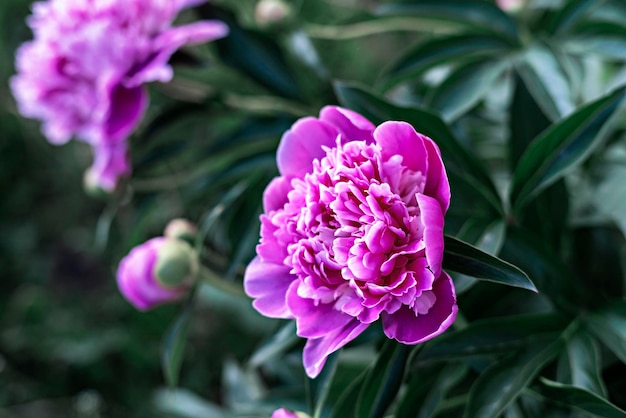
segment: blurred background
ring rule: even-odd
[[[177,397],[176,407],[169,405],[160,360],[165,334],[182,309],[177,305],[165,306],[140,314],[119,295],[114,279],[118,261],[134,246],[161,233],[168,220],[180,216],[205,225],[207,244],[216,251],[207,255],[209,265],[234,280],[240,280],[242,266],[251,256],[258,234],[259,197],[264,185],[276,174],[274,152],[283,131],[299,116],[317,113],[320,107],[335,100],[327,84],[319,82],[327,76],[316,59],[334,68],[334,76],[370,83],[393,52],[378,46],[404,35],[395,34],[338,41],[319,40],[318,49],[324,56],[312,55],[306,37],[284,37],[282,44],[268,41],[286,29],[266,24],[272,17],[255,16],[256,0],[212,2],[219,7],[206,11],[218,18],[235,19],[242,29],[232,31],[244,49],[224,43],[199,46],[174,57],[177,78],[168,85],[150,85],[151,107],[138,133],[131,139],[134,149],[134,180],[113,196],[98,195],[83,188],[83,174],[92,161],[90,147],[75,141],[59,147],[49,144],[39,131],[39,122],[20,118],[8,87],[17,46],[33,36],[24,22],[32,3],[28,0],[3,0],[0,4],[0,244],[0,417],[25,418],[194,416],[208,406],[199,398],[223,404],[222,378],[227,360],[232,365],[247,359],[264,334],[278,325],[257,315],[246,300],[204,289],[194,315],[179,382],[185,393]],[[359,17],[366,2],[346,1],[309,1],[290,4],[300,20],[327,25]],[[270,60],[270,80],[256,79],[236,69],[247,47],[261,52],[244,65],[263,66],[263,60]],[[214,208],[223,199],[235,200],[246,193],[246,203],[228,215],[241,222],[226,221]],[[287,67],[283,55],[304,69],[294,78],[279,73]],[[234,139],[244,145],[230,156],[226,151]],[[283,99],[268,100],[273,89],[282,90]],[[216,179],[215,164],[233,168],[233,172],[222,171]],[[231,237],[246,239],[242,252]],[[180,20],[197,18],[190,11],[180,15]],[[223,231],[229,226],[239,223],[240,231]],[[187,173],[184,168],[196,165],[200,171]],[[297,97],[304,90],[306,98]]]

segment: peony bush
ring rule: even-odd
[[[524,2],[475,0],[332,2],[158,0],[8,0],[0,6],[1,40],[10,46],[2,57],[15,67],[0,67],[7,100],[0,102],[1,175],[5,199],[0,206],[3,291],[0,295],[0,375],[12,383],[0,392],[0,417],[49,416],[335,418],[625,416],[626,325],[625,273],[626,227],[625,150],[626,40],[622,28],[626,13],[621,1]]]

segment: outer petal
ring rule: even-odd
[[[287,305],[290,311],[296,319],[297,331],[298,336],[306,338],[316,338],[321,337],[345,326],[355,318],[335,309],[333,304],[316,303],[313,299],[300,297],[297,293],[299,282],[295,281],[289,288],[287,292]]]
[[[283,265],[265,262],[256,256],[247,267],[244,276],[244,287],[245,291],[250,297],[255,298],[253,305],[260,313],[266,316],[276,318],[293,318],[286,304],[286,294],[290,284],[296,277],[289,273],[289,269]]]
[[[283,136],[277,150],[277,163],[279,171],[283,176],[290,177],[304,177],[304,175],[312,170],[312,163],[315,158],[320,159],[326,155],[321,146],[335,147],[339,131],[332,125],[328,123],[312,117],[307,117],[298,120]]]
[[[343,327],[335,330],[319,338],[309,339],[304,347],[303,356],[303,362],[307,375],[311,378],[317,377],[321,371],[326,361],[328,355],[341,348],[354,339],[359,335],[367,328],[369,324],[364,324],[359,321],[354,319]]]
[[[361,115],[351,110],[336,106],[326,106],[320,110],[320,119],[334,125],[342,135],[343,142],[358,140],[366,141],[368,143],[373,142],[373,132],[376,126]]]
[[[441,268],[443,259],[444,245],[443,236],[444,216],[438,201],[432,197],[417,193],[417,197],[418,205],[420,209],[420,215],[421,221],[424,226],[424,230],[423,234],[424,238],[426,257],[430,269],[437,278],[441,272]]]
[[[135,128],[142,117],[147,107],[148,101],[148,97],[145,89],[141,86],[131,88],[127,88],[119,84],[111,86],[107,97],[109,104],[107,113],[104,121],[103,132],[99,135],[101,140],[105,141],[110,145],[125,139]]]
[[[88,184],[97,186],[105,190],[110,191],[114,190],[117,185],[119,178],[130,174],[131,168],[127,153],[126,143],[122,143],[115,146],[96,146],[93,148],[94,152],[94,161],[87,173],[87,180]]]
[[[288,410],[284,408],[280,408],[280,409],[274,411],[271,417],[272,418],[299,418],[297,414]]]
[[[170,80],[172,76],[172,71],[167,63],[174,52],[181,47],[187,44],[193,44],[205,42],[225,37],[228,33],[228,26],[224,23],[220,21],[202,21],[170,29],[161,34],[155,41],[154,50],[154,57],[148,61],[125,81],[125,85],[129,87],[133,87],[149,81],[161,81],[166,82]]]
[[[432,291],[436,297],[435,303],[425,315],[417,315],[410,308],[405,305],[399,310],[392,314],[383,313],[382,318],[383,328],[385,333],[389,338],[393,338],[402,343],[409,344],[417,344],[428,340],[442,333],[454,322],[458,310],[455,293],[452,281],[448,273],[442,272],[440,276],[435,280]]]
[[[448,179],[438,146],[428,137],[424,137],[424,143],[428,152],[428,172],[426,176],[426,184],[424,193],[437,199],[439,202],[444,213],[447,211],[450,201],[450,188]]]
[[[378,126],[374,132],[374,137],[382,149],[381,153],[385,161],[398,154],[403,157],[402,165],[409,168],[414,171],[423,173],[425,176],[428,171],[428,156],[424,141],[425,137],[417,133],[411,125],[405,122],[388,121]]]
[[[274,210],[282,209],[288,201],[288,193],[293,189],[289,180],[284,177],[276,177],[267,186],[263,194],[263,201],[264,211],[266,214]]]

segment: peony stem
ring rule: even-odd
[[[202,266],[199,271],[198,276],[198,280],[211,286],[215,288],[239,297],[248,298],[248,297],[244,291],[243,287],[236,283],[227,281],[223,279],[213,271],[209,269],[204,266]]]

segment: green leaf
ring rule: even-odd
[[[517,287],[537,292],[536,287],[527,275],[522,270],[511,264],[487,253],[465,242],[450,236],[444,236],[444,253],[443,268],[480,279],[510,286]]]
[[[564,351],[560,356],[558,365],[559,381],[571,383],[572,386],[578,387],[589,391],[601,396],[606,396],[606,389],[602,380],[601,373],[601,363],[599,349],[595,340],[584,330],[579,330],[567,343]]]
[[[542,340],[529,344],[521,350],[493,364],[484,371],[473,384],[469,392],[470,397],[467,404],[464,417],[467,418],[497,417],[510,403],[514,401],[527,386],[539,373],[546,365],[556,357],[562,348],[563,341],[560,337],[546,345]]]
[[[475,29],[482,31],[488,30],[506,37],[514,41],[518,41],[518,31],[514,20],[494,4],[485,1],[465,0],[423,0],[409,4],[384,4],[375,11],[380,15],[416,15],[422,18],[429,18],[438,20],[459,22]]]
[[[626,300],[617,300],[611,304],[597,311],[590,313],[582,318],[589,332],[597,338],[609,348],[622,362],[626,364]]]
[[[357,405],[355,401],[357,398],[363,386],[365,379],[369,371],[365,371],[351,382],[341,395],[335,404],[331,413],[330,418],[355,418],[356,410]]]
[[[164,376],[167,384],[172,388],[177,386],[183,359],[186,340],[191,318],[191,312],[193,308],[193,295],[190,295],[182,312],[170,328],[166,335],[162,350],[161,361]]]
[[[586,158],[601,141],[607,129],[607,123],[618,107],[622,100],[626,91],[624,86],[611,93],[584,106],[574,113],[551,127],[534,140],[522,156],[513,175],[511,190],[511,200],[514,211],[519,211],[531,198],[563,176],[566,170],[574,166]]]
[[[300,97],[297,82],[286,60],[283,52],[274,38],[263,33],[242,28],[239,24],[236,17],[230,13],[210,5],[203,5],[198,8],[202,17],[210,19],[218,19],[228,24],[230,33],[224,38],[214,41],[222,61],[242,71],[262,85],[285,97],[296,99]]]
[[[578,20],[588,11],[593,7],[597,7],[599,4],[604,2],[606,0],[571,0],[565,3],[565,7],[561,8],[557,14],[555,14],[549,25],[550,32],[554,34],[562,34],[567,32],[572,29]]]
[[[567,324],[563,317],[554,313],[524,315],[480,320],[472,322],[462,329],[445,333],[425,345],[423,349],[415,359],[415,363],[420,364],[435,361],[446,361],[450,359],[463,358],[478,356],[488,356],[498,353],[509,352],[522,346],[530,340],[541,338],[548,338],[555,333],[561,332]]]
[[[385,76],[385,90],[408,78],[414,78],[419,76],[435,66],[441,64],[449,64],[454,61],[471,58],[484,57],[503,54],[511,49],[510,44],[503,39],[487,34],[462,34],[441,38],[437,37],[424,42],[411,49],[387,70]]]
[[[386,410],[395,398],[402,383],[407,360],[410,353],[413,347],[402,344],[392,340],[385,341],[385,343],[375,363],[368,373],[357,398],[356,415],[357,418],[382,418]]]
[[[570,113],[574,110],[575,106],[574,100],[572,96],[572,90],[569,85],[567,78],[553,52],[547,46],[537,44],[528,49],[517,64],[517,69],[526,86],[543,111],[551,120],[555,121]]]
[[[540,394],[558,403],[567,405],[579,411],[588,413],[601,418],[626,418],[626,412],[596,394],[584,389],[541,378],[542,385],[539,390]]]
[[[434,416],[437,409],[447,394],[459,381],[465,377],[468,371],[468,366],[460,363],[453,363],[445,366],[436,373],[423,374],[422,370],[418,370],[413,376],[407,385],[406,391],[404,395],[400,400],[394,415],[395,418],[426,418]]]
[[[296,345],[301,339],[297,335],[295,321],[291,321],[286,324],[258,349],[254,352],[249,361],[249,364],[254,367],[258,367],[271,359],[273,359],[282,354],[287,350]]]
[[[308,385],[307,387],[308,391],[309,407],[313,414],[313,418],[318,418],[322,417],[324,412],[329,395],[329,392],[332,386],[332,381],[337,369],[340,351],[336,351],[327,357],[326,363],[318,376],[314,379],[307,379]]]
[[[401,107],[393,105],[375,96],[356,85],[340,82],[334,82],[335,90],[341,104],[362,114],[376,124],[391,120],[407,121],[419,132],[433,139],[438,145],[441,151],[446,169],[450,172],[457,172],[496,213],[503,213],[502,204],[495,188],[483,164],[460,144],[443,120],[433,113],[423,109]]]
[[[626,33],[622,24],[605,21],[589,21],[575,26],[577,31],[560,42],[564,50],[570,53],[583,56],[593,55],[609,60],[626,60]]]
[[[429,99],[430,107],[438,110],[444,119],[448,122],[454,121],[465,113],[478,103],[488,92],[492,90],[494,84],[508,67],[508,63],[504,61],[494,60],[486,60],[482,59],[478,61],[474,61],[456,68],[441,84],[434,89],[434,93]]]

